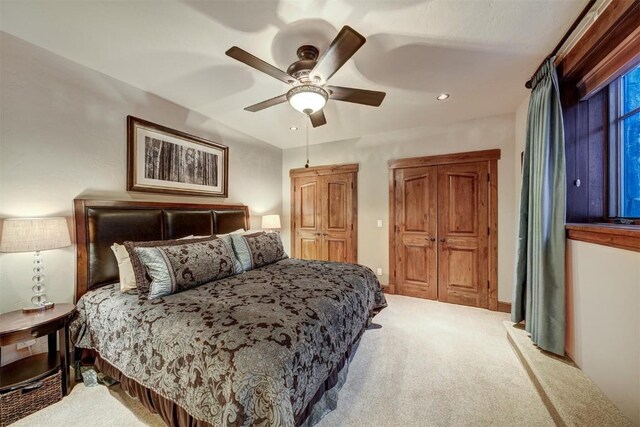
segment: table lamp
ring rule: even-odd
[[[280,219],[279,215],[264,215],[262,218],[262,229],[274,231],[279,229],[281,228]]]
[[[45,292],[43,260],[40,251],[66,247],[71,245],[66,219],[61,217],[53,217],[49,218],[17,218],[4,220],[0,242],[0,252],[34,252],[33,265],[33,279],[34,284],[32,288],[34,295],[31,300],[34,306],[22,309],[25,311],[35,311],[53,308],[54,303],[48,301]]]

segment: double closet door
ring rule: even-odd
[[[492,261],[490,248],[491,230],[490,207],[491,203],[490,176],[491,161],[479,161],[392,169],[392,228],[394,245],[391,249],[391,260],[396,292],[405,295],[479,307],[489,308],[489,303]]]
[[[295,169],[290,172],[292,188],[292,225],[292,253],[295,258],[355,263],[357,259],[357,177],[358,164],[348,165],[325,166],[303,169]]]

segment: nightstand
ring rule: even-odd
[[[34,388],[39,381],[60,371],[62,395],[66,395],[70,388],[70,347],[68,326],[75,309],[74,304],[55,304],[54,308],[39,312],[25,313],[19,310],[0,315],[0,346],[5,346],[47,335],[48,339],[48,353],[36,354],[9,364],[0,368],[0,393],[4,393],[21,388]]]

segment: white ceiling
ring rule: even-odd
[[[285,103],[257,113],[245,112],[244,107],[286,92],[288,86],[223,55],[230,46],[236,45],[285,70],[296,58],[296,48],[303,44],[313,44],[323,51],[343,25],[350,25],[367,38],[367,42],[329,82],[335,85],[385,91],[388,95],[380,108],[330,101],[325,108],[328,125],[311,130],[311,142],[317,143],[358,137],[364,135],[514,112],[526,93],[524,83],[542,60],[553,48],[585,5],[587,0],[467,0],[388,0],[384,1],[336,0],[188,1],[53,1],[1,0],[2,30],[74,61],[172,101],[278,147],[285,148],[304,145],[304,132],[288,131],[290,125],[303,126],[304,116]],[[452,98],[443,102],[436,101],[436,95],[449,92]]]

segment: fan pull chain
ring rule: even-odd
[[[309,168],[309,120],[306,120],[306,161],[305,168]]]

